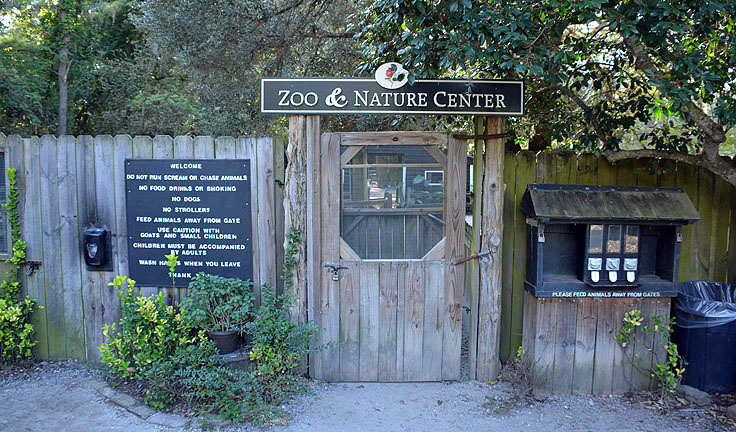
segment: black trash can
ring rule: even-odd
[[[709,393],[730,393],[736,391],[736,286],[718,282],[702,281],[690,281],[679,284],[674,308],[676,321],[672,338],[678,346],[679,352],[687,362],[682,383]]]

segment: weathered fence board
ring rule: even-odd
[[[360,320],[359,324],[360,350],[360,373],[359,377],[361,381],[375,381],[378,379],[379,335],[379,297],[378,293],[379,281],[379,264],[375,262],[367,262],[355,267],[361,269],[360,284]]]
[[[94,139],[88,135],[77,138],[77,158],[76,162],[77,186],[77,195],[76,210],[79,215],[79,224],[80,230],[97,222],[95,189],[94,150]],[[83,301],[82,305],[85,323],[85,355],[88,360],[97,358],[98,352],[96,343],[101,342],[101,334],[102,330],[99,320],[92,319],[100,305],[101,282],[97,280],[95,272],[88,272],[84,263],[80,263],[80,270],[82,283],[81,288]],[[81,247],[81,241],[77,247]]]
[[[281,146],[272,149],[273,139],[190,137],[131,137],[126,135],[110,136],[64,136],[58,139],[52,136],[23,138],[0,135],[0,150],[7,152],[8,167],[16,168],[20,193],[23,237],[28,244],[27,260],[42,262],[38,271],[24,277],[24,290],[44,307],[34,314],[38,343],[34,353],[41,359],[74,359],[95,361],[99,359],[98,347],[103,341],[102,328],[120,319],[119,297],[108,284],[116,274],[128,274],[125,172],[125,160],[129,158],[153,159],[237,158],[247,154],[252,160],[252,189],[254,250],[254,285],[258,287],[262,281],[274,284],[278,277],[276,273],[276,251],[282,243],[274,229],[283,212],[277,210],[281,203],[275,203],[274,175],[283,176],[281,172],[274,172],[274,159],[283,159]],[[91,226],[100,226],[111,231],[113,272],[87,271],[82,254],[82,231]],[[172,301],[181,298],[184,289],[161,288],[141,288],[141,294],[149,295],[164,289]]]
[[[444,290],[445,286],[443,283],[444,275],[441,267],[437,265],[424,264],[424,270],[426,283],[425,287],[424,306],[424,327],[422,350],[423,348],[421,380],[435,380],[442,375],[443,337],[443,317],[439,315],[442,311],[446,317],[447,311],[443,309],[444,301]]]
[[[26,178],[26,198],[24,207],[21,212],[23,218],[22,227],[22,235],[28,246],[26,254],[27,261],[38,261],[43,262],[44,254],[42,228],[42,205],[40,151],[40,140],[37,136],[23,140],[24,150],[24,166],[18,171]],[[38,356],[42,358],[49,358],[48,325],[47,314],[48,312],[44,287],[44,267],[41,271],[37,271],[27,276],[25,285],[28,295],[38,300],[39,308],[34,315],[34,321],[38,323],[36,330],[38,343],[35,348]]]
[[[114,195],[111,191],[111,183],[114,182],[115,168],[113,158],[113,139],[110,135],[97,136],[94,142],[95,197],[95,206],[96,224],[109,230],[114,239],[116,234],[115,219],[117,211],[115,207]],[[120,317],[120,304],[117,294],[112,286],[107,285],[115,273],[115,268],[112,272],[88,272],[95,282],[100,293],[99,302],[91,319],[96,322],[95,328],[100,328],[118,321]],[[104,340],[101,334],[97,333],[87,339],[95,346],[99,346]],[[118,252],[115,248],[116,241],[112,240],[113,256]],[[128,274],[127,269],[123,272],[117,269],[119,273]],[[53,289],[51,286],[45,289]]]
[[[360,284],[360,272],[359,267],[348,271],[344,271],[341,275],[340,288],[340,326],[339,335],[341,343],[336,349],[339,349],[340,380],[349,380],[354,379],[359,376],[360,370],[360,348],[359,344],[360,338],[360,294],[359,290]]]
[[[601,302],[587,301],[578,303],[576,314],[575,344],[574,351],[572,393],[585,394],[592,392],[592,388],[594,367],[595,345],[595,339],[597,328],[598,307]]]
[[[525,190],[525,185],[532,181],[534,174],[535,160],[529,152],[517,158],[516,182],[514,196],[514,211],[513,234],[514,238],[513,263],[514,268],[525,268],[526,264],[527,238],[526,227],[524,215],[518,209]],[[512,272],[512,287],[522,287],[522,289],[512,289],[512,310],[509,319],[512,324],[506,332],[510,334],[509,340],[510,344],[508,355],[514,355],[521,341],[522,327],[522,313],[524,302],[524,296],[523,285],[526,273],[520,272]]]
[[[64,136],[59,139],[59,146],[57,166],[59,181],[59,204],[60,226],[59,232],[60,242],[60,251],[66,251],[78,249],[81,243],[79,218],[76,203],[77,182],[82,181],[77,177],[76,164],[76,140],[70,136]],[[73,358],[86,358],[85,345],[84,306],[83,293],[81,289],[82,281],[81,265],[83,260],[80,254],[70,253],[61,253],[60,260],[62,271],[62,276],[64,315],[66,346],[66,356]]]
[[[444,276],[444,281],[436,281],[439,288],[436,327],[441,333],[442,347],[441,371],[439,375],[446,379],[460,379],[461,361],[463,298],[462,300],[465,272],[465,266],[455,265],[451,261],[463,256],[465,249],[465,182],[467,171],[466,155],[467,147],[465,141],[452,140],[448,146],[448,154],[445,178],[446,198],[445,209],[452,209],[445,216],[447,222],[446,226],[445,259],[447,263],[444,274],[440,270],[439,275]],[[500,294],[500,285],[497,290]]]
[[[387,262],[383,262],[379,264],[379,271],[380,277],[378,291],[379,289],[379,320],[382,324],[379,330],[378,363],[378,381],[397,381],[396,365],[397,347],[397,323],[396,319],[398,274],[396,272],[397,268],[395,263]]]
[[[576,337],[577,319],[576,310],[578,306],[576,299],[565,298],[556,300],[558,304],[557,323],[555,335],[555,363],[553,379],[555,383],[559,383],[559,391],[563,393],[572,393]]]
[[[317,213],[321,219],[319,223],[323,228],[317,234],[317,248],[324,244],[339,245],[339,218],[338,201],[325,196],[328,190],[333,191],[339,190],[341,176],[338,164],[325,163],[325,160],[339,161],[339,135],[326,135],[319,141],[321,150],[319,153],[322,159],[315,158],[315,169],[319,169],[320,174],[314,177],[316,193],[321,199],[311,205],[319,208]],[[367,328],[365,317],[375,317],[378,313],[378,296],[377,292],[378,280],[372,280],[368,285],[371,291],[367,290],[364,270],[361,270],[357,285],[360,298],[359,346],[360,356],[360,377],[377,375],[378,343],[377,328]],[[327,276],[326,269],[318,264],[314,271],[314,280],[322,290],[320,304],[321,316],[325,318],[322,322],[324,343],[337,341],[339,337],[340,285]],[[328,349],[321,355],[324,378],[334,379],[338,376],[339,362],[338,350]],[[330,250],[316,250],[314,256],[321,258],[324,262],[339,263],[339,247]],[[363,338],[367,331],[370,335],[368,339]],[[366,365],[372,365],[373,369],[371,372]],[[326,279],[329,283],[321,283]],[[319,187],[322,183],[326,187]]]
[[[401,380],[405,375],[406,369],[414,366],[412,365],[405,365],[404,361],[405,355],[404,351],[405,331],[406,301],[405,303],[406,296],[407,274],[408,266],[406,262],[398,262],[394,264],[394,269],[397,274],[397,285],[396,292],[397,296],[396,305],[396,369],[395,375],[397,381]]]
[[[45,251],[61,251],[59,199],[59,180],[57,163],[58,157],[56,139],[52,136],[46,135],[41,138],[40,157],[40,173],[41,189],[40,204],[42,239],[42,254],[46,255]],[[47,330],[49,357],[55,360],[63,359],[66,353],[65,320],[63,298],[62,269],[60,260],[42,260],[44,269],[39,275],[42,280],[42,287],[53,286],[62,288],[53,292],[44,292],[46,299]]]
[[[425,282],[423,269],[418,266],[410,266],[409,270],[407,274],[405,305],[404,333],[405,337],[404,348],[404,379],[408,381],[417,381],[421,380],[421,375],[423,335],[424,293],[424,288]]]

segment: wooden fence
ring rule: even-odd
[[[5,152],[8,167],[17,168],[24,241],[28,243],[27,260],[42,262],[39,270],[24,276],[24,286],[28,295],[37,299],[42,307],[35,315],[37,326],[37,356],[44,359],[74,359],[95,361],[99,359],[98,347],[103,341],[102,326],[119,320],[119,300],[109,283],[116,274],[128,274],[128,266],[124,163],[125,159],[250,159],[252,168],[251,182],[253,265],[254,287],[266,282],[278,283],[277,271],[280,263],[276,246],[282,244],[283,228],[282,193],[275,180],[283,180],[283,141],[271,138],[194,137],[144,136],[63,136],[58,139],[52,136],[26,138],[0,135],[0,150]],[[81,252],[81,231],[92,225],[108,229],[112,234],[114,272],[87,271]],[[170,299],[180,298],[182,291],[169,288],[142,288],[144,295],[164,289]]]
[[[519,152],[506,154],[504,169],[504,181],[506,188],[504,198],[503,276],[501,315],[501,359],[506,360],[513,356],[522,342],[525,268],[526,264],[526,230],[525,217],[520,210],[520,202],[528,183],[544,183],[678,187],[685,190],[701,215],[701,221],[683,228],[679,273],[679,280],[710,280],[736,283],[736,190],[730,185],[706,170],[689,165],[665,160],[626,160],[613,165],[603,158],[592,155],[579,155],[569,152]]]
[[[154,137],[102,136],[19,138],[0,134],[0,150],[5,152],[7,166],[18,170],[24,238],[29,244],[27,259],[42,262],[39,270],[25,277],[24,284],[28,293],[45,307],[36,314],[39,343],[36,354],[45,359],[99,359],[98,347],[102,342],[102,326],[119,320],[119,305],[115,293],[107,284],[115,274],[128,274],[123,163],[126,158],[161,159],[183,158],[198,159],[250,158],[257,171],[252,175],[253,228],[254,278],[257,286],[262,282],[277,283],[283,232],[283,195],[275,180],[283,180],[283,141],[271,138]],[[533,182],[615,185],[674,186],[684,188],[702,216],[700,221],[684,228],[680,262],[680,280],[708,279],[736,283],[736,190],[704,169],[668,161],[646,160],[618,162],[615,166],[596,156],[559,152],[519,152],[506,154],[504,174],[505,191],[504,199],[503,274],[501,314],[501,359],[508,360],[522,343],[525,268],[526,262],[526,224],[519,205],[527,184]],[[114,272],[88,272],[82,259],[80,232],[92,224],[107,228],[112,232]],[[181,291],[162,288],[173,298],[179,298]],[[144,294],[157,289],[144,288]]]

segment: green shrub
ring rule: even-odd
[[[195,343],[179,345],[170,356],[161,357],[154,360],[144,368],[140,369],[140,376],[149,382],[151,386],[146,395],[146,402],[155,407],[161,408],[175,401],[177,397],[195,405],[199,405],[207,399],[204,393],[208,390],[199,386],[192,387],[192,378],[200,373],[217,370],[222,363],[216,356],[217,352],[213,342],[205,339]]]
[[[318,330],[315,326],[309,324],[299,324],[289,321],[288,314],[290,309],[296,301],[296,296],[287,293],[277,296],[273,288],[266,283],[261,289],[262,303],[257,310],[255,319],[247,325],[248,332],[252,337],[250,359],[257,362],[257,375],[272,376],[290,373],[299,366],[300,362],[310,350],[310,345],[314,335]]]
[[[171,306],[165,304],[165,297],[163,293],[149,297],[136,296],[133,291],[136,282],[124,276],[118,276],[109,284],[117,289],[121,304],[121,319],[118,327],[115,323],[103,327],[105,342],[100,348],[103,362],[109,365],[112,370],[122,377],[133,377],[140,371],[144,371],[157,361],[171,356],[181,346],[205,340],[204,334],[193,331],[191,324],[187,321]],[[122,287],[127,283],[127,288]]]
[[[209,331],[223,331],[234,330],[243,331],[247,322],[251,320],[252,316],[253,295],[251,282],[233,278],[226,278],[219,276],[200,273],[191,280],[186,296],[182,302],[181,307],[184,318]]]
[[[122,315],[119,325],[106,326],[104,330],[106,341],[100,348],[103,360],[114,373],[122,377],[143,380],[149,384],[146,402],[159,409],[179,399],[193,405],[202,413],[214,414],[237,422],[247,420],[260,424],[283,414],[279,406],[293,394],[307,390],[304,380],[292,374],[310,349],[310,344],[317,329],[313,325],[291,323],[287,315],[297,297],[286,294],[277,296],[272,286],[264,285],[262,289],[262,304],[253,315],[251,284],[241,280],[224,278],[201,273],[195,277],[179,312],[164,302],[165,296],[140,297],[133,294],[135,282],[121,275],[111,283],[119,292]],[[197,327],[219,330],[235,329],[244,330],[254,337],[250,358],[257,366],[252,372],[232,370],[223,366],[211,341]],[[293,255],[300,236],[292,230],[286,255],[285,276],[289,276],[294,263]]]
[[[1,358],[3,362],[8,362],[30,358],[32,354],[31,350],[37,343],[34,338],[35,332],[31,320],[32,313],[37,304],[34,299],[27,297],[19,301],[17,298],[18,282],[3,281],[0,287],[0,342]]]

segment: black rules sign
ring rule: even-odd
[[[251,205],[250,160],[138,160],[128,159],[126,163],[126,191],[129,275],[140,286],[171,287],[165,255],[175,253],[179,260],[174,279],[177,287],[185,287],[198,272],[243,279],[252,279]]]

